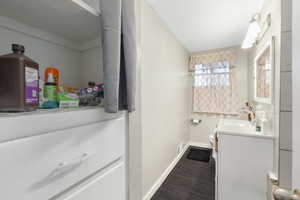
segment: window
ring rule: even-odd
[[[230,73],[229,64],[228,60],[223,62],[218,62],[213,64],[209,66],[209,65],[206,66],[202,64],[195,66],[194,85],[198,87],[205,87],[221,85],[224,86],[230,86]]]
[[[233,66],[231,66],[229,61],[225,60],[206,64],[199,64],[195,65],[194,70],[194,85],[193,90],[194,96],[193,107],[193,111],[197,113],[220,114],[228,114],[232,115],[236,114],[241,105],[238,97],[236,87],[237,87],[235,77],[235,70]]]

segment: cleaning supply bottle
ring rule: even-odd
[[[0,56],[0,111],[5,112],[16,112],[31,111],[37,109],[39,105],[39,66],[36,62],[24,55],[25,47],[21,45],[17,44],[12,44],[12,49],[13,53],[6,55]]]
[[[44,86],[44,94],[45,102],[44,102],[42,107],[45,108],[49,109],[53,108],[57,108],[58,107],[57,94],[57,85],[54,79],[54,77],[52,73],[48,73],[47,81]]]
[[[50,75],[51,73],[54,79],[54,83],[55,82],[58,88],[58,91],[60,86],[59,79],[60,73],[58,69],[53,67],[47,67],[45,70],[45,76],[44,74],[45,80],[45,82],[48,82],[49,73]]]

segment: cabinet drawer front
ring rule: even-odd
[[[0,177],[1,199],[10,200],[45,200],[50,198],[97,171],[103,168],[124,156],[125,152],[125,118],[118,119],[60,131],[38,136],[0,144]]]
[[[52,200],[97,200],[101,199],[106,200],[126,200],[125,179],[125,171],[124,162],[123,162],[108,171],[103,174],[99,175],[95,175],[92,181],[78,188],[74,191],[59,198],[55,198]]]

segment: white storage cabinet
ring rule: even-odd
[[[28,126],[32,126],[41,133],[34,131],[28,132],[29,136],[22,135],[22,138],[18,138],[13,131],[14,127],[7,127],[3,124],[2,125],[7,131],[1,136],[7,140],[0,143],[0,177],[1,199],[10,200],[53,200],[57,199],[62,200],[95,200],[99,199],[112,200],[126,200],[126,127],[126,123],[125,114],[115,116],[106,114],[96,109],[92,109],[88,111],[74,111],[66,113],[59,113],[46,114],[39,115],[40,119],[33,124],[23,124],[24,130],[28,130]],[[39,121],[43,124],[43,120],[51,120],[45,130],[55,129],[55,125],[56,121],[65,120],[64,116],[72,113],[73,119],[88,118],[97,114],[105,114],[99,117],[96,123],[94,117],[92,122],[84,125],[77,126],[69,123],[67,128],[48,132],[43,132],[41,127],[38,125]],[[36,114],[32,116],[2,117],[0,123],[4,123],[7,120],[14,120],[17,126],[21,124],[24,119],[29,120],[30,117],[36,118]],[[88,116],[82,116],[82,112]],[[11,136],[5,136],[5,134],[11,134]],[[31,136],[30,133],[36,133]],[[16,130],[20,130],[19,126]]]

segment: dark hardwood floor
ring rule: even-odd
[[[153,197],[152,196],[152,200],[215,200],[215,163],[212,157],[208,163],[197,161],[187,159],[188,150],[182,158]]]

